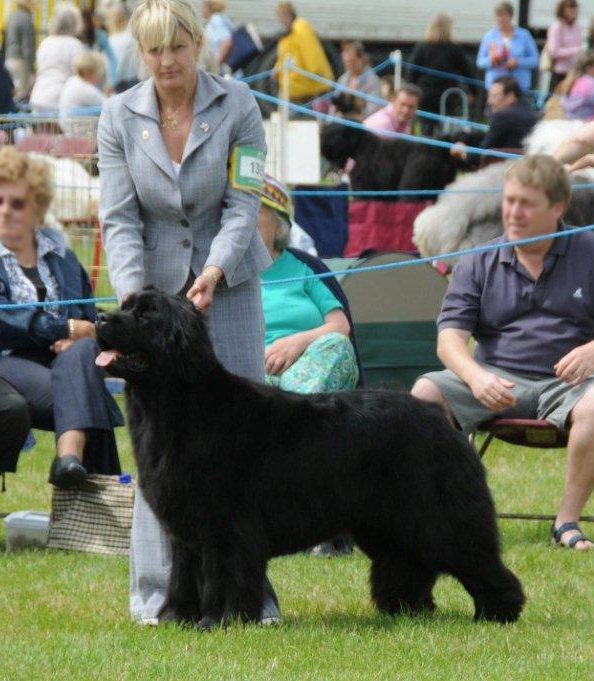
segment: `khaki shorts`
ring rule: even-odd
[[[557,377],[532,377],[515,373],[487,364],[480,364],[487,370],[516,384],[512,391],[517,400],[516,405],[503,411],[494,412],[483,405],[475,398],[470,389],[454,372],[447,370],[427,373],[420,377],[433,382],[439,388],[464,433],[470,434],[482,423],[494,418],[531,418],[546,419],[560,428],[565,428],[568,424],[568,418],[572,409],[587,391],[594,388],[594,374],[578,386],[572,386]]]

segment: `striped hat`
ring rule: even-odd
[[[275,210],[285,215],[290,219],[292,210],[291,199],[287,189],[278,181],[269,175],[265,174],[262,186],[259,193],[262,203]]]

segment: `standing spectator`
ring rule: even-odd
[[[474,70],[466,57],[462,48],[452,41],[452,18],[449,14],[441,12],[434,15],[426,31],[425,41],[417,43],[410,54],[408,61],[413,65],[437,71],[445,71],[469,78],[475,77]],[[449,79],[433,73],[428,73],[409,68],[408,81],[417,85],[423,90],[420,105],[421,110],[439,114],[441,96],[449,88],[460,84],[454,77]],[[423,120],[422,129],[424,134],[431,134],[438,123],[428,120]],[[471,85],[468,90],[474,95],[475,88]]]
[[[514,10],[513,5],[509,2],[498,2],[495,7],[495,14],[497,27],[489,31],[483,36],[479,49],[476,63],[479,68],[485,70],[485,85],[488,90],[496,78],[507,75],[515,76],[522,90],[529,90],[531,86],[532,71],[538,67],[539,61],[539,55],[537,47],[530,33],[524,28],[514,27],[512,22]]]
[[[590,121],[594,119],[594,50],[588,50],[578,56],[575,66],[558,87],[558,93],[562,95],[561,104],[568,118]]]
[[[224,13],[225,7],[225,3],[220,0],[203,0],[201,4],[201,13],[205,24],[204,29],[208,47],[212,53],[217,63],[220,71],[233,44],[233,26],[231,21],[228,16]]]
[[[115,4],[107,10],[106,18],[108,30],[108,41],[116,60],[116,68],[114,90],[118,93],[123,92],[139,82],[139,73],[140,65],[135,42],[128,27],[129,14],[124,4]]]
[[[60,96],[59,105],[60,126],[65,134],[92,134],[96,132],[96,125],[94,117],[89,117],[89,122],[83,122],[79,117],[76,123],[72,117],[81,114],[80,109],[101,107],[105,96],[98,86],[105,74],[105,59],[101,53],[92,51],[86,51],[75,58],[74,65],[77,73],[70,77],[66,82]]]
[[[112,92],[115,84],[117,61],[109,42],[107,32],[103,26],[101,17],[98,12],[91,9],[82,9],[83,26],[83,30],[80,37],[82,41],[89,50],[95,50],[104,54],[107,62],[106,76],[107,78],[107,87],[103,89]]]
[[[280,2],[277,6],[277,19],[286,29],[286,34],[278,40],[277,59],[275,66],[279,83],[279,89],[282,94],[284,77],[283,66],[286,56],[291,57],[295,66],[309,72],[328,79],[333,79],[333,72],[320,41],[314,30],[307,20],[302,17],[298,17],[293,6],[290,2]],[[329,90],[329,86],[314,80],[302,74],[291,71],[288,76],[289,84],[289,96],[292,101],[303,102]]]
[[[31,10],[31,0],[15,0],[17,9],[11,13],[6,24],[4,45],[5,49],[5,65],[11,75],[15,90],[14,95],[16,99],[22,99],[28,95],[35,66],[35,32]]]
[[[550,84],[549,88],[551,92],[555,90],[556,86],[564,79],[575,64],[578,55],[582,47],[582,29],[577,22],[578,6],[576,0],[559,0],[556,9],[556,15],[557,19],[548,29],[545,49],[547,49],[553,63]]]
[[[57,110],[61,90],[69,77],[74,74],[74,59],[85,50],[84,44],[76,37],[82,30],[82,17],[80,11],[76,6],[63,2],[56,6],[50,26],[50,35],[41,42],[36,54],[37,74],[30,98],[30,103],[34,112],[48,111],[53,112]]]
[[[379,110],[364,120],[364,125],[367,127],[381,130],[411,134],[413,131],[413,126],[414,118],[422,96],[422,92],[419,87],[413,84],[403,84],[401,88],[396,92],[391,92],[389,104]]]
[[[381,80],[370,66],[370,62],[362,43],[358,41],[348,41],[343,46],[341,54],[343,66],[345,70],[338,80],[338,83],[350,88],[378,98],[382,96],[382,85]],[[365,100],[361,112],[364,118],[369,116],[381,108],[380,104]]]

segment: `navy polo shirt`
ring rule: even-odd
[[[513,248],[508,247],[463,257],[455,267],[438,319],[438,329],[455,328],[469,331],[477,341],[475,360],[524,374],[554,375],[553,365],[572,349],[594,339],[594,284],[593,280],[594,248],[594,235],[590,231],[565,237],[556,238],[545,257],[543,272],[536,281],[518,261]],[[489,243],[508,242],[504,236]]]

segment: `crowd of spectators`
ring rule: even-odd
[[[320,279],[261,289],[261,282],[311,275],[324,267],[318,260],[288,247],[292,211],[287,188],[268,176],[260,190],[228,181],[229,152],[234,164],[262,162],[265,146],[261,116],[246,86],[219,76],[232,45],[233,28],[222,2],[202,1],[205,39],[192,0],[146,0],[129,16],[125,4],[114,4],[102,14],[84,16],[73,4],[57,5],[48,34],[38,46],[34,68],[31,47],[31,4],[20,0],[7,26],[6,64],[0,63],[0,105],[11,111],[15,98],[28,101],[33,112],[58,112],[63,132],[68,132],[68,118],[73,109],[103,106],[98,131],[102,232],[111,279],[120,302],[147,283],[186,297],[200,310],[208,310],[207,323],[216,352],[230,371],[297,393],[355,388],[361,379],[348,304],[336,282]],[[418,398],[441,404],[453,425],[469,432],[493,414],[548,419],[571,432],[565,488],[551,533],[554,543],[580,550],[594,547],[576,523],[593,489],[594,317],[582,300],[591,287],[582,277],[594,255],[593,235],[580,235],[463,259],[454,271],[439,319],[438,351],[447,371],[422,376],[412,390]],[[80,487],[89,472],[120,473],[114,428],[122,424],[122,414],[105,387],[103,369],[96,365],[95,306],[70,302],[93,297],[88,275],[60,233],[44,227],[44,216],[52,197],[48,165],[5,144],[0,149],[0,302],[30,305],[14,311],[0,309],[0,472],[15,470],[18,456],[31,427],[55,431],[56,449],[48,480],[58,487]],[[484,148],[517,148],[538,119],[527,98],[540,55],[530,32],[513,24],[513,5],[502,1],[495,5],[496,26],[483,36],[475,65],[484,70],[490,128],[482,142]],[[462,49],[452,39],[452,18],[442,12],[432,19],[425,39],[411,50],[408,80],[388,94],[386,106],[365,100],[358,114],[366,127],[376,131],[434,134],[434,123],[415,124],[419,108],[438,114],[445,89],[477,75]],[[517,162],[505,177],[502,242],[560,231],[571,191],[567,169],[552,157],[536,156]],[[147,624],[160,617],[170,568],[169,536],[138,491],[132,535],[131,613]],[[547,38],[556,89],[569,117],[594,120],[594,52],[581,50],[582,35],[575,30],[576,2],[561,0]],[[276,74],[279,90],[301,104],[328,92],[330,86],[283,67],[286,56],[302,69],[331,80],[335,77],[318,35],[289,2],[279,2],[276,17],[285,30],[278,43]],[[343,44],[341,85],[377,98],[385,93],[361,42]],[[275,593],[266,579],[262,620],[280,617]],[[201,48],[212,52],[215,75],[195,68]],[[195,111],[200,111],[199,128],[209,145],[196,141]],[[475,358],[467,347],[471,335],[480,343]],[[552,283],[549,293],[538,287],[541,277]],[[445,80],[435,76],[438,70],[450,73]],[[594,136],[588,127],[587,152]],[[452,152],[464,157],[463,145]]]

